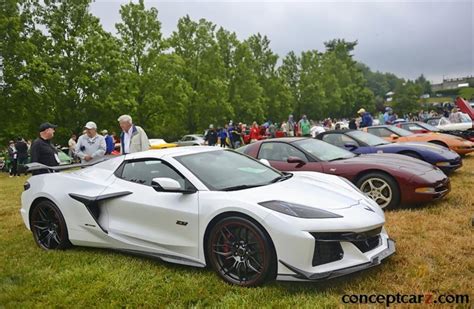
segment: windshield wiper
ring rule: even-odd
[[[268,183],[271,183],[269,184],[273,183],[280,182],[288,179],[292,177],[294,175],[291,173],[287,173],[289,174],[285,174],[281,176],[277,177]]]
[[[262,186],[262,184],[258,184],[260,185],[240,185],[224,188],[219,191],[231,191],[247,189]]]

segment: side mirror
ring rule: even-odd
[[[287,163],[297,163],[297,166],[295,167],[300,167],[306,164],[306,162],[302,159],[298,157],[295,157],[291,156],[287,158]]]
[[[390,137],[392,140],[396,140],[400,137],[399,136],[395,134],[391,134]]]
[[[351,151],[352,151],[358,148],[358,145],[357,145],[353,143],[345,143],[344,146],[346,148]]]
[[[161,192],[167,192],[186,193],[193,193],[197,191],[193,190],[183,190],[179,182],[171,178],[153,178],[152,182],[152,186],[156,191]]]
[[[271,167],[271,166],[270,162],[266,159],[260,159],[259,161],[264,164]]]

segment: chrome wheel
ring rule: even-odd
[[[393,196],[392,190],[389,184],[385,180],[378,178],[370,178],[365,180],[360,187],[360,190],[364,193],[370,198],[378,203],[381,208],[385,208],[391,203]]]

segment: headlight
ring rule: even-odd
[[[429,187],[423,187],[415,189],[415,192],[420,193],[425,193],[432,194],[436,193],[436,192],[435,188]]]
[[[443,167],[446,166],[450,166],[450,162],[438,162],[434,165]]]
[[[319,209],[292,203],[281,201],[268,201],[259,203],[258,204],[266,208],[291,216],[301,218],[315,219],[334,218],[342,218],[343,216]]]

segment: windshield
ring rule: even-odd
[[[351,131],[346,133],[348,135],[370,146],[374,146],[386,144],[390,143],[381,138],[372,134],[360,131]]]
[[[427,123],[423,123],[418,125],[425,129],[433,132],[437,132],[441,130],[440,129]]]
[[[462,113],[461,114],[461,119],[463,123],[468,123],[473,121],[469,116],[468,114]]]
[[[253,187],[265,185],[275,182],[275,180],[281,178],[283,174],[257,161],[239,153],[232,151],[224,150],[222,151],[212,151],[181,156],[174,158],[178,161],[190,171],[206,185],[210,190],[225,190],[234,188],[241,189],[248,187]]]
[[[396,134],[400,136],[408,136],[413,135],[413,133],[407,130],[399,128],[394,126],[390,126],[389,129],[393,131]]]
[[[303,139],[305,140],[300,140],[293,143],[292,144],[296,145],[302,149],[306,152],[312,155],[318,159],[324,161],[332,161],[334,160],[351,158],[355,156],[354,154],[348,151],[336,146],[330,144],[323,141],[312,139]]]

